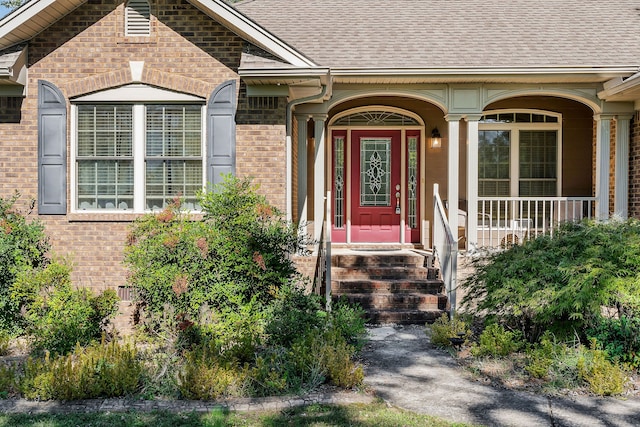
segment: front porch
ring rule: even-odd
[[[324,218],[330,222],[333,242],[349,246],[388,243],[427,249],[433,248],[433,184],[439,184],[445,204],[447,221],[452,230],[457,230],[461,249],[471,250],[482,247],[504,247],[552,231],[559,223],[587,218],[606,219],[613,215],[628,217],[628,165],[630,113],[602,114],[601,110],[629,110],[628,106],[596,104],[593,98],[577,100],[544,95],[506,97],[489,104],[479,113],[452,114],[432,99],[419,101],[405,97],[365,97],[326,106],[328,115],[311,113],[320,106],[302,106],[296,114],[297,144],[293,144],[292,186],[296,192],[291,202],[292,219],[309,224],[312,237],[319,241]],[[327,190],[331,193],[329,217],[325,205]]]

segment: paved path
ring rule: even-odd
[[[376,391],[376,395],[397,406],[420,413],[438,416],[451,421],[493,426],[592,426],[640,426],[640,399],[625,400],[613,398],[574,397],[570,398],[540,396],[528,393],[497,389],[472,380],[447,353],[431,345],[421,326],[392,327],[383,326],[370,329],[371,340],[362,353],[366,361],[365,382]]]

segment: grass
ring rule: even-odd
[[[421,415],[388,406],[381,401],[373,404],[331,405],[313,405],[280,412],[246,413],[237,413],[221,411],[215,411],[204,414],[196,413],[180,413],[176,414],[165,412],[139,413],[51,414],[32,415],[28,414],[10,415],[4,414],[0,415],[0,427],[18,426],[25,427],[109,427],[113,426],[134,427],[150,426],[159,427],[181,427],[192,426],[196,427],[251,426],[271,427],[290,426],[320,427],[327,426],[393,427],[398,426],[413,427],[462,427],[467,425],[458,423],[451,423],[431,416]]]

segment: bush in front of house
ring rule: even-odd
[[[171,384],[167,377],[175,375],[178,395],[194,399],[207,399],[230,396],[261,396],[310,390],[324,382],[350,388],[362,382],[362,371],[352,359],[365,333],[363,311],[343,303],[337,304],[334,312],[326,312],[319,296],[306,294],[291,258],[292,254],[305,250],[306,243],[294,226],[284,220],[280,212],[259,195],[250,180],[227,176],[222,184],[199,197],[203,220],[198,222],[181,210],[179,198],[160,213],[146,215],[133,223],[125,252],[125,260],[130,270],[130,284],[134,289],[141,315],[142,330],[162,340],[162,346],[180,355],[177,363],[155,376],[155,384]]]
[[[11,301],[20,309],[25,333],[31,338],[32,350],[35,354],[41,355],[48,352],[54,355],[65,354],[73,350],[76,344],[87,345],[94,341],[99,340],[109,320],[116,314],[118,298],[114,290],[106,290],[97,295],[84,288],[76,289],[72,286],[70,277],[71,267],[69,261],[53,260],[42,269],[22,271],[10,288]]]
[[[96,343],[83,347],[77,344],[72,352],[66,355],[50,356],[48,352],[44,357],[30,358],[26,361],[23,374],[19,382],[19,389],[23,396],[29,399],[46,400],[71,400],[104,397],[116,397],[134,394],[138,391],[142,380],[143,366],[138,357],[136,346],[129,344],[120,344],[116,341],[107,342],[103,339],[100,343]]]
[[[571,337],[575,332],[586,343],[586,330],[597,327],[603,320],[603,311],[614,311],[617,317],[640,318],[640,221],[631,219],[624,221],[565,223],[551,236],[543,236],[475,261],[476,272],[464,284],[466,295],[463,302],[469,311],[483,315],[513,330],[520,330],[528,341],[535,342],[547,329],[561,338]]]
[[[22,273],[44,268],[49,261],[46,255],[50,248],[49,240],[45,234],[43,225],[38,220],[27,220],[34,206],[35,201],[31,201],[27,210],[23,213],[16,205],[21,195],[16,191],[12,197],[6,198],[0,197],[0,329],[14,334],[22,333],[22,325],[19,308],[12,299],[10,289],[17,277]]]
[[[625,221],[613,220],[606,222],[586,221],[561,225],[552,236],[542,236],[498,253],[493,253],[475,260],[476,273],[463,284],[467,293],[462,303],[467,312],[480,318],[489,325],[480,336],[479,343],[472,347],[472,354],[498,356],[511,340],[506,334],[520,334],[527,342],[512,359],[527,376],[540,380],[553,390],[588,386],[592,393],[602,395],[623,393],[626,380],[625,370],[640,367],[640,339],[637,332],[640,325],[640,222],[634,218]],[[488,352],[479,352],[484,347]]]
[[[31,201],[27,212],[21,212],[16,206],[20,196],[17,191],[10,199],[0,198],[0,331],[13,335],[26,335],[31,341],[33,349],[38,355],[48,351],[54,354],[63,354],[72,350],[77,343],[85,345],[94,340],[99,340],[106,324],[116,313],[117,296],[114,291],[108,290],[96,296],[87,289],[77,289],[72,286],[70,278],[71,268],[70,262],[62,260],[51,260],[48,255],[50,245],[42,224],[36,220],[28,219],[35,202]]]

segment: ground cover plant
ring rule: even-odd
[[[463,311],[471,318],[481,321],[467,353],[476,359],[467,363],[478,371],[509,369],[524,383],[528,381],[552,392],[562,389],[587,388],[596,395],[623,394],[629,377],[638,376],[640,344],[640,221],[631,219],[626,221],[612,220],[608,222],[587,221],[563,224],[553,234],[536,238],[502,251],[489,253],[474,260],[475,273],[463,284],[466,294],[463,300]],[[445,339],[439,345],[448,345]]]

